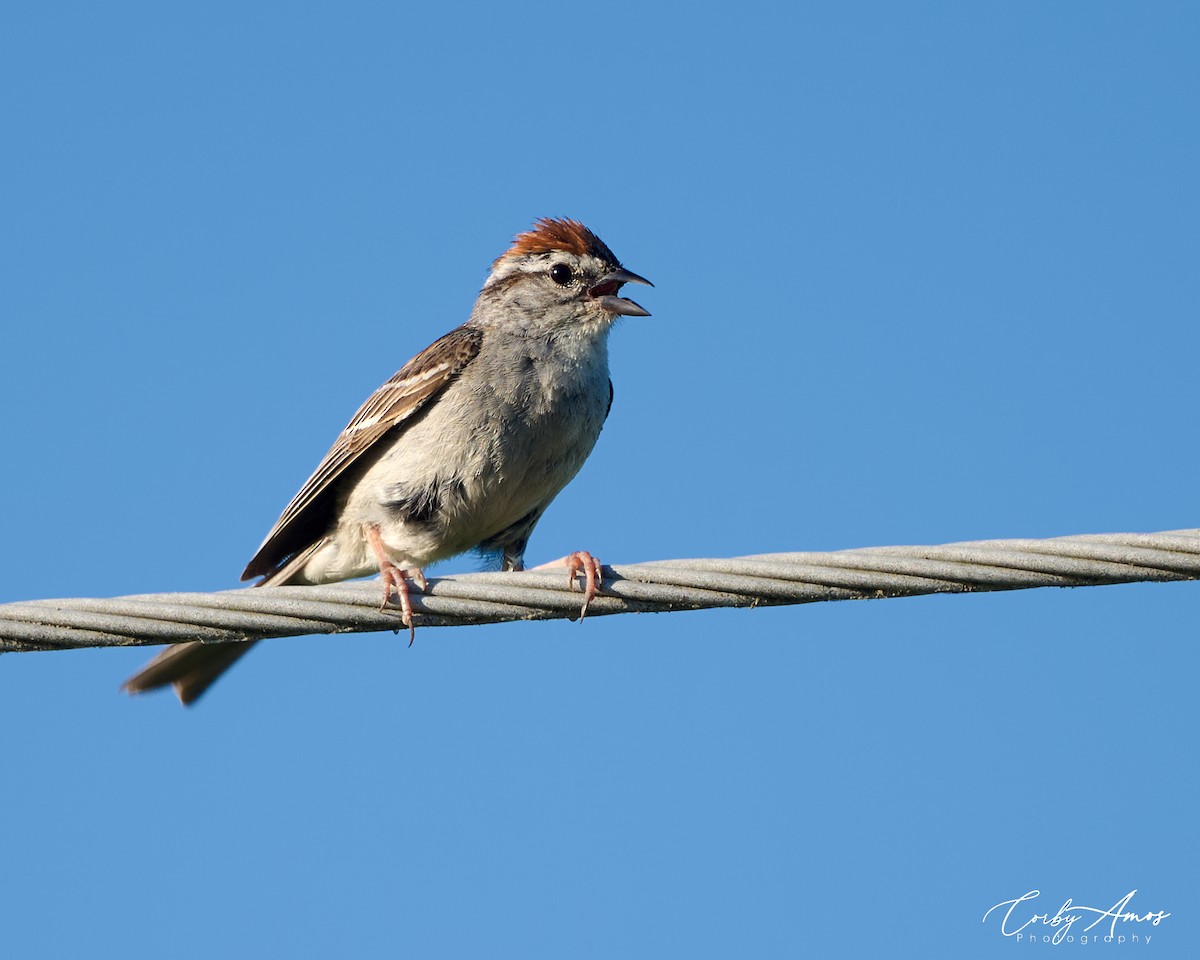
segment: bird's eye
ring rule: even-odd
[[[558,263],[553,266],[550,271],[550,278],[557,284],[563,286],[569,285],[574,280],[574,275],[570,267],[562,263]]]

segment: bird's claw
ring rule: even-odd
[[[394,591],[401,613],[401,622],[410,630],[410,647],[415,639],[415,628],[414,613],[410,596],[411,589],[423,594],[427,588],[427,581],[419,567],[408,570],[401,569],[390,562],[381,563],[380,571],[383,588],[383,597],[379,612],[387,611]]]
[[[601,562],[586,551],[576,551],[560,559],[531,569],[539,570],[563,566],[568,569],[569,586],[572,591],[579,589],[576,577],[581,571],[584,575],[583,602],[580,611],[580,621],[584,618],[591,602],[595,597],[603,579]]]
[[[414,615],[410,597],[410,585],[419,592],[424,593],[428,585],[422,570],[418,567],[402,570],[389,559],[378,526],[364,524],[364,535],[378,562],[383,588],[383,598],[379,612],[384,612],[388,608],[394,589],[401,611],[401,622],[410,629],[410,647],[415,640],[415,630]]]

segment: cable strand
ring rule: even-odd
[[[605,567],[602,589],[587,609],[588,617],[635,612],[658,612],[1021,589],[1200,579],[1200,528],[1151,533],[1092,534],[1053,538],[976,541],[930,546],[871,547],[827,552],[776,553],[745,557],[654,561]],[[379,586],[371,581],[328,585],[249,588],[208,593],[145,594],[107,599],[85,598],[22,601],[0,605],[0,653],[205,641],[217,643],[302,635],[401,630],[398,610],[379,610]],[[518,620],[579,618],[580,595],[559,572],[532,571],[521,573],[481,573],[429,579],[427,593],[412,595],[418,626],[462,626]]]

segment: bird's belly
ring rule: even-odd
[[[404,431],[402,440],[376,461],[350,489],[336,537],[350,563],[374,563],[361,545],[363,525],[376,525],[392,560],[401,566],[421,566],[470,550],[548,504],[579,470],[599,435],[608,402],[606,377],[602,397],[595,391],[566,398],[564,402],[537,415],[519,414],[501,403],[481,411],[478,402],[456,409],[454,396],[447,394],[439,416],[414,423]]]

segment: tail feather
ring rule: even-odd
[[[222,643],[204,643],[197,640],[170,645],[148,663],[144,668],[124,683],[121,689],[130,694],[146,692],[168,685],[173,686],[181,703],[186,706],[194,702],[227,670],[251,649],[259,641],[238,641]],[[294,580],[313,553],[326,542],[322,539],[302,551],[255,586],[284,585]]]
[[[121,689],[131,694],[145,692],[169,685],[173,686],[182,705],[189,705],[201,696],[216,679],[254,646],[255,641],[220,643],[216,644],[192,641],[172,645],[160,653],[139,672],[124,683]]]

